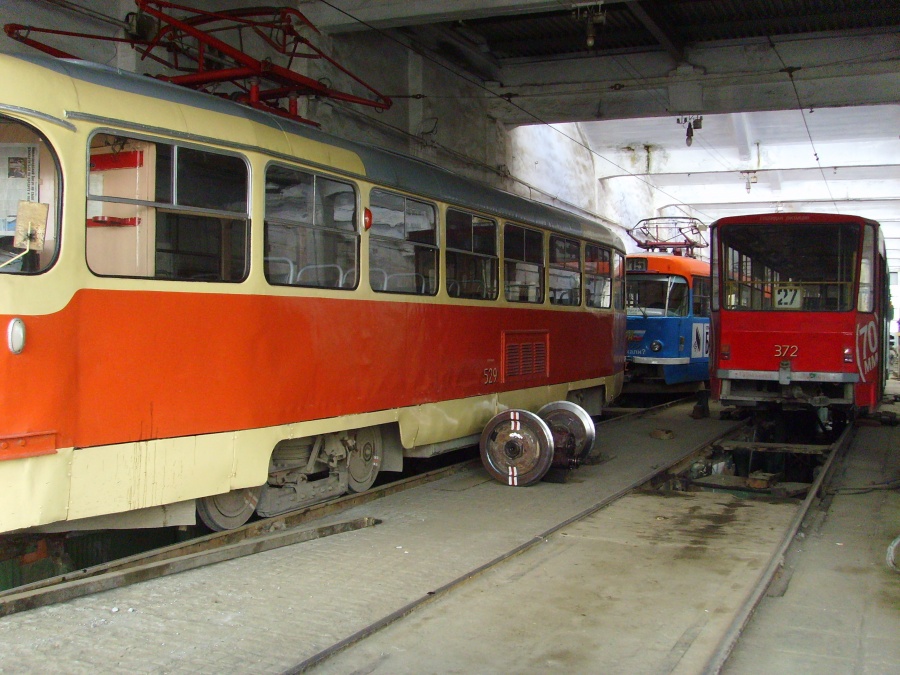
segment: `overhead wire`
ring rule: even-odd
[[[794,73],[801,69],[798,67],[789,67],[782,57],[774,41],[771,36],[767,36],[770,45],[773,51],[783,66],[782,71],[787,74],[797,102],[797,108],[801,115],[803,123],[813,154],[816,164],[819,169],[824,186],[836,213],[840,212],[831,190],[831,188],[822,165],[820,159],[809,125],[805,111],[805,107],[801,100],[797,84],[794,78]]]
[[[533,120],[537,123],[545,126],[585,150],[590,154],[608,163],[623,173],[632,177],[670,199],[688,208],[692,208],[678,198],[598,152],[532,112],[514,102],[511,98],[492,91],[482,83],[475,79],[470,78],[429,55],[424,49],[420,50],[413,49],[414,44],[407,44],[397,38],[365,21],[327,0],[317,0],[325,5],[397,44],[416,53],[424,59],[441,68],[471,85],[488,93],[490,97],[502,99],[509,105]],[[709,214],[700,214],[708,218]],[[523,182],[513,177],[518,182]]]

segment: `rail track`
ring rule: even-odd
[[[277,548],[376,525],[377,519],[363,518],[298,530],[301,526],[385,497],[451,476],[460,471],[479,465],[478,459],[469,459],[376,487],[362,493],[351,494],[276,516],[254,521],[236,529],[210,534],[161,548],[62,574],[0,592],[0,617],[26,610],[70,600],[79,597]],[[618,408],[607,411],[606,416],[597,422],[598,426],[615,424],[676,405],[687,399],[677,399],[649,408]],[[594,456],[590,461],[597,462],[602,458]]]
[[[739,426],[730,429],[718,438],[698,448],[680,461],[653,474],[639,485],[627,486],[576,515],[561,522],[526,542],[473,569],[435,590],[380,618],[352,634],[285,670],[283,675],[293,675],[315,669],[336,655],[406,617],[436,600],[451,593],[478,576],[505,563],[539,545],[547,542],[550,537],[583,520],[629,493],[643,488],[655,491],[673,480],[697,458],[709,453],[712,448],[720,448],[741,430]],[[764,570],[759,576],[751,592],[741,604],[702,672],[710,675],[719,672],[756,606],[784,563],[785,554],[813,504],[822,497],[836,460],[852,441],[854,430],[852,425],[847,427],[837,440],[821,449],[825,462],[814,483],[810,485],[806,497],[797,503],[795,513]],[[790,444],[780,444],[785,452],[791,452]],[[808,446],[798,446],[798,452],[809,452]]]
[[[612,454],[597,461],[601,465],[573,471],[570,488],[547,485],[531,493],[526,489],[489,488],[493,481],[484,474],[476,459],[376,488],[368,493],[349,496],[275,518],[252,523],[237,531],[217,534],[133,558],[118,561],[0,594],[0,616],[127,585],[282,546],[375,526],[379,531],[329,544],[324,542],[310,549],[311,561],[303,562],[302,548],[254,563],[241,563],[224,568],[222,574],[206,572],[204,587],[214,578],[224,589],[215,593],[231,593],[228,580],[257,569],[265,575],[271,560],[296,560],[290,568],[309,570],[324,556],[338,564],[334,576],[345,579],[355,555],[373,555],[375,542],[388,546],[379,554],[387,561],[414,563],[413,577],[390,595],[383,595],[386,589],[397,587],[397,580],[374,589],[381,599],[372,598],[365,612],[351,611],[341,623],[320,623],[323,618],[332,617],[348,596],[354,604],[361,598],[350,583],[347,597],[339,584],[323,595],[315,586],[301,586],[304,598],[317,600],[305,610],[301,633],[319,637],[285,650],[274,672],[339,672],[378,645],[393,644],[397,635],[414,631],[461,602],[476,589],[490,588],[498,577],[515,574],[524,566],[529,570],[557,544],[570,545],[587,523],[607,523],[628,504],[639,501],[656,503],[650,509],[665,508],[659,505],[703,501],[719,501],[720,494],[672,499],[666,488],[687,482],[684,476],[697,462],[723,448],[746,444],[748,435],[741,424],[705,423],[702,434],[688,431],[694,424],[679,422],[687,410],[677,409],[630,425],[626,420],[647,415],[650,411],[621,411],[625,415],[604,421],[603,450]],[[778,500],[782,521],[791,523],[773,533],[764,553],[772,549],[771,557],[745,578],[755,582],[752,593],[738,592],[728,602],[740,606],[721,635],[716,653],[709,657],[707,670],[694,669],[689,672],[714,672],[727,656],[755,606],[782,565],[784,555],[808,511],[821,496],[837,458],[850,441],[853,431],[852,426],[834,444],[820,448],[826,460],[804,499]],[[628,453],[633,445],[628,438],[647,438],[649,431],[671,424],[680,443],[663,440],[643,440],[660,448],[669,445],[670,451],[649,450],[654,463],[642,460],[623,474],[619,471],[633,461]],[[486,500],[460,509],[466,513],[486,513],[487,521],[459,514],[444,542],[440,527],[447,516],[441,505],[456,503],[466,494],[483,495]],[[497,525],[508,528],[507,515],[514,503],[524,519],[518,536],[496,538]],[[366,507],[376,500],[428,482],[436,483],[424,492]],[[437,564],[447,553],[422,558],[425,551],[451,551],[459,545],[466,546],[462,559]],[[685,537],[671,521],[654,526],[670,538]],[[723,521],[719,536],[738,543],[742,535]],[[109,609],[108,602],[121,603],[116,594],[91,601],[89,606]],[[398,542],[415,544],[408,559],[391,551]],[[174,580],[154,589],[181,588],[194,582]],[[438,538],[433,545],[419,538],[430,528]],[[260,587],[284,583],[264,576],[259,580]],[[568,508],[561,509],[558,521],[553,516],[555,504],[568,503]],[[152,604],[160,590],[150,590],[146,601]],[[84,611],[77,605],[58,610],[67,613]],[[539,507],[538,512],[528,508],[533,493]],[[758,513],[760,507],[738,508],[743,513]],[[639,569],[652,559],[644,557],[633,568]],[[131,591],[132,604],[144,591]],[[606,524],[601,524],[600,537],[607,537]],[[526,514],[530,511],[541,516],[531,521]],[[20,618],[27,623],[45,615]],[[600,613],[595,620],[606,621],[609,615]],[[612,576],[604,581],[619,584],[620,580]],[[657,520],[655,511],[651,511],[649,522]],[[343,511],[360,506],[344,516],[340,521]],[[487,549],[480,542],[494,541]],[[697,522],[693,514],[683,520]],[[734,501],[734,494],[720,499]],[[580,494],[578,501],[571,501],[571,496]],[[198,600],[186,599],[188,607]],[[446,487],[437,482],[446,477]],[[656,551],[643,552],[655,557]],[[456,543],[471,539],[471,544]],[[544,589],[533,590],[540,596]],[[589,589],[596,581],[588,580]]]

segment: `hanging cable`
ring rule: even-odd
[[[830,188],[824,169],[821,164],[819,156],[811,133],[803,104],[800,97],[796,82],[793,75],[802,68],[798,67],[788,67],[779,52],[771,36],[767,36],[770,46],[783,67],[781,72],[787,73],[797,102],[797,108],[800,113],[813,154],[817,167],[818,167],[827,193],[836,213],[841,213],[839,209]]]
[[[668,193],[651,182],[637,175],[608,158],[597,152],[582,142],[512,101],[511,97],[503,96],[492,91],[483,84],[460,73],[422,51],[416,51],[409,45],[341,8],[326,0],[318,0],[323,4],[340,13],[370,30],[395,43],[418,54],[423,58],[470,84],[488,93],[490,97],[502,99],[508,104],[536,122],[549,128],[594,156],[606,162],[623,173],[632,177],[668,198],[689,208],[689,206],[673,195]],[[709,220],[710,215],[697,211]]]
[[[45,3],[54,5],[76,13],[82,14],[89,17],[112,25],[127,31],[132,28],[128,23],[100,13],[67,0],[43,0]]]

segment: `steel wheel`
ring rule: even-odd
[[[350,490],[354,492],[362,492],[369,489],[374,483],[379,473],[383,455],[381,434],[377,428],[367,428],[357,431],[353,449],[348,452],[348,485]]]
[[[539,481],[549,470],[554,454],[553,439],[548,425],[535,414],[522,410],[509,410],[495,416],[486,427],[481,435],[480,446],[482,462],[489,473],[497,480],[512,486],[525,486]]]
[[[201,521],[214,531],[223,531],[236,528],[246,523],[255,511],[261,494],[262,486],[255,488],[245,488],[196,500],[196,510]]]
[[[539,410],[537,415],[547,423],[551,430],[557,455],[554,464],[568,469],[571,463],[578,464],[586,458],[593,446],[596,435],[596,430],[593,420],[585,410],[576,404],[566,401],[558,401],[546,405]]]

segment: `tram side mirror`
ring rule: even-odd
[[[37,202],[19,201],[13,245],[17,248],[32,251],[43,251],[49,210],[49,204]]]

